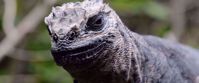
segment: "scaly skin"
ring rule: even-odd
[[[143,36],[130,31],[121,21],[117,14],[106,4],[104,4],[102,0],[87,0],[80,2],[63,4],[62,6],[58,6],[52,9],[52,13],[47,17],[45,18],[45,22],[48,26],[49,33],[52,39],[52,54],[57,64],[62,67],[66,70],[80,83],[196,83],[196,79],[199,74],[199,54],[197,50],[175,43],[170,42],[156,37],[150,36]]]

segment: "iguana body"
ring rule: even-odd
[[[108,5],[104,4],[102,0],[86,0],[82,2],[69,3],[53,8],[52,12],[49,16],[45,18],[45,22],[48,26],[49,32],[52,38],[52,54],[57,64],[61,66],[65,69],[80,83],[196,83],[196,78],[199,74],[199,52],[196,50],[176,43],[172,43],[166,40],[151,36],[143,36],[130,31],[126,27],[121,21],[117,15]]]

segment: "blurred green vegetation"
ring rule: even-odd
[[[49,35],[48,36],[48,31],[46,30],[47,26],[46,27],[44,23],[43,23],[38,26],[43,28],[39,28],[36,32],[33,33],[38,35],[31,35],[31,37],[28,37],[27,40],[27,44],[26,49],[31,50],[38,51],[42,50],[46,50],[50,48],[50,46],[51,46],[49,41],[51,41]]]
[[[168,21],[168,10],[166,6],[154,0],[108,0],[105,2],[107,2],[118,12],[122,19],[130,28],[132,30],[136,32],[141,33],[148,34],[148,33],[160,36],[162,37],[171,30],[171,28]],[[28,51],[32,51],[30,53],[34,56],[36,57],[41,55],[43,61],[39,61],[27,62],[28,63],[26,71],[28,71],[24,74],[29,73],[37,76],[36,80],[37,79],[40,83],[72,83],[72,79],[68,73],[60,67],[57,66],[53,60],[51,55],[49,55],[50,52],[50,38],[48,35],[45,24],[44,25],[43,20],[38,27],[37,30],[28,35],[28,36],[20,46],[19,44],[19,48],[22,48]],[[39,0],[17,0],[17,2],[18,6],[16,23],[18,23],[35,5],[35,4],[39,3]],[[11,70],[7,61],[2,61],[0,65],[0,75],[10,74]],[[3,6],[1,2],[0,4],[0,36],[1,38],[3,33],[2,30],[2,20]],[[57,5],[61,4],[65,2],[74,1],[79,1],[77,0],[58,0],[58,1]],[[151,25],[153,20],[154,21],[155,21],[154,25],[150,27],[149,24]],[[194,44],[196,43],[194,43],[190,45],[193,45],[197,47],[199,46]],[[133,18],[131,19],[126,19],[125,16],[129,17],[127,18]],[[10,62],[13,59],[7,58],[11,60],[9,60]],[[32,58],[35,59],[39,59],[37,58]],[[14,64],[16,63],[12,63],[10,64]],[[140,25],[141,27],[138,26]],[[48,56],[50,57],[45,57]]]
[[[133,14],[137,14],[144,13],[154,18],[161,20],[165,20],[167,16],[168,13],[166,8],[162,5],[161,5],[153,0],[111,0],[113,1],[109,3],[117,10],[115,11],[126,12],[131,12]]]
[[[32,72],[33,72],[37,74],[38,74],[39,78],[41,83],[72,83],[73,81],[69,74],[63,70],[63,69],[59,67],[52,61],[45,61],[47,62],[39,63],[33,63],[30,68],[31,68]]]

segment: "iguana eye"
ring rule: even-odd
[[[96,15],[88,19],[88,21],[86,25],[87,25],[86,28],[88,30],[96,31],[100,31],[103,27],[104,23],[103,15],[101,14],[97,15]]]

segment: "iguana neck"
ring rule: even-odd
[[[83,71],[77,72],[69,71],[74,78],[80,83],[130,83],[132,78],[132,76],[133,74],[136,81],[139,80],[139,74],[135,74],[134,72],[140,71],[139,68],[131,66],[139,66],[136,64],[139,64],[137,60],[138,59],[133,59],[136,57],[132,57],[134,54],[135,53],[133,48],[137,48],[134,46],[133,47],[132,41],[130,35],[125,32],[122,32],[126,30],[120,30],[121,34],[123,34],[122,42],[119,42],[122,44],[120,44],[113,49],[110,49],[110,48],[102,53],[100,53],[105,55],[97,55],[101,57],[91,66],[85,70]],[[121,27],[125,28],[123,27],[125,26],[118,26],[118,28]],[[132,62],[133,60],[133,64]]]
[[[120,49],[110,50],[105,53],[106,55],[102,58],[101,56],[99,60],[88,69],[84,71],[78,72],[71,72],[69,71],[74,78],[78,80],[79,83],[125,83],[130,80],[131,64],[131,57],[128,51],[128,48],[122,47]]]

